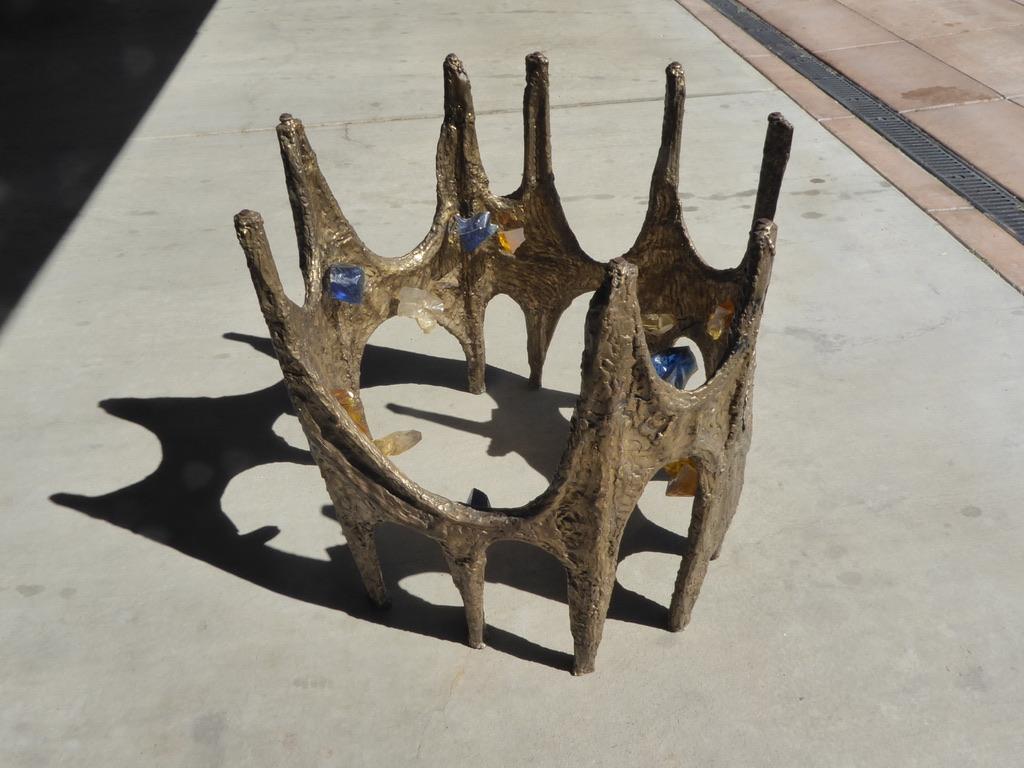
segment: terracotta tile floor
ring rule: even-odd
[[[899,111],[903,111],[1001,98],[1000,94],[909,43],[901,42],[888,45],[846,48],[818,53],[821,57],[834,67]]]
[[[1024,0],[737,0],[895,109],[1020,196],[1024,196]],[[1024,293],[1024,245],[976,210],[747,35],[701,0],[676,0],[683,6],[947,229],[1011,283]]]
[[[1001,28],[967,32],[913,41],[922,50],[1007,97],[1024,95],[1024,24]]]
[[[925,38],[988,29],[992,29],[1024,24],[1024,5],[1014,0],[842,0],[842,5],[861,14],[902,39],[914,41]]]
[[[897,42],[900,38],[857,12],[833,0],[788,0],[784,3],[777,0],[746,0],[744,4],[795,39],[808,40],[804,45],[814,51]]]

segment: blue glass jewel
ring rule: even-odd
[[[689,346],[680,346],[652,355],[652,364],[659,377],[670,383],[677,388],[683,389],[687,381],[699,368],[695,357]]]
[[[334,264],[329,267],[328,274],[328,286],[331,296],[337,300],[350,303],[358,304],[362,303],[365,283],[365,277],[363,267],[347,264]]]
[[[462,247],[469,252],[473,252],[490,237],[497,233],[498,227],[490,221],[491,212],[485,211],[468,218],[464,218],[458,215],[454,216]]]

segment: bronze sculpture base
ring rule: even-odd
[[[305,294],[301,307],[284,294],[259,214],[243,210],[234,220],[286,384],[369,596],[379,606],[389,602],[374,541],[374,527],[386,521],[411,527],[438,541],[465,606],[470,646],[482,647],[484,631],[483,592],[487,547],[497,540],[522,540],[549,552],[565,566],[576,675],[592,671],[612,591],[621,535],[645,486],[663,466],[692,472],[695,493],[689,536],[669,610],[670,630],[686,626],[711,559],[715,558],[738,504],[750,435],[755,343],[774,255],[774,217],[793,128],[778,114],[770,115],[748,248],[737,267],[717,271],[700,259],[686,231],[677,193],[685,78],[679,63],[668,66],[663,133],[644,224],[632,249],[605,265],[585,255],[568,225],[555,188],[549,147],[548,62],[538,53],[528,55],[524,111],[525,158],[522,184],[508,196],[493,195],[480,160],[469,81],[460,61],[451,54],[444,63],[444,117],[437,152],[437,206],[432,227],[421,243],[407,255],[387,260],[368,250],[346,220],[321,174],[301,122],[284,114],[277,130],[298,239]],[[469,391],[484,391],[484,314],[488,301],[500,292],[514,299],[526,314],[531,382],[539,387],[547,349],[559,317],[577,296],[595,290],[587,318],[581,392],[571,421],[569,443],[547,491],[516,509],[479,509],[435,495],[404,476],[387,458],[396,443],[371,439],[359,402],[359,372],[363,350],[374,329],[400,311],[413,314],[426,328],[435,322],[458,338],[467,358]],[[695,390],[679,389],[658,375],[650,355],[666,352],[681,335],[693,339],[703,356],[707,382]],[[402,446],[415,439],[396,433]]]

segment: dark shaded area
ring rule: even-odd
[[[283,382],[255,392],[216,398],[128,398],[103,401],[100,406],[110,414],[147,428],[160,439],[162,462],[151,475],[125,488],[95,498],[61,492],[51,497],[54,502],[140,534],[272,591],[398,629],[460,643],[466,639],[463,608],[433,605],[400,588],[400,580],[424,572],[448,573],[437,543],[400,526],[384,525],[378,529],[379,550],[392,598],[391,610],[375,609],[366,597],[346,544],[327,548],[328,560],[285,553],[270,545],[280,530],[272,525],[241,534],[221,507],[221,497],[233,477],[252,467],[273,462],[313,463],[308,452],[290,446],[271,429],[276,419],[292,410]],[[549,476],[565,443],[568,423],[558,410],[577,399],[568,393],[530,389],[527,379],[496,368],[487,368],[488,393],[498,402],[491,423],[449,421],[441,415],[391,407],[492,437],[492,451],[518,452]],[[506,541],[490,547],[486,580],[564,603],[567,594],[563,569],[550,555],[528,545]],[[366,349],[363,388],[403,382],[463,388],[466,374],[464,362],[369,345]],[[683,554],[686,539],[654,524],[636,510],[625,532],[620,559],[641,551]],[[489,624],[486,636],[487,645],[513,656],[563,669],[572,666],[570,657]],[[616,583],[609,618],[655,626],[665,625],[666,608]],[[226,338],[246,343],[262,353],[273,354],[268,339],[228,333]],[[500,435],[515,420],[511,437]],[[319,511],[333,518],[330,506]]]
[[[499,369],[489,368],[487,376],[487,393],[497,402],[488,421],[479,422],[448,414],[390,403],[387,408],[396,413],[439,424],[457,430],[486,437],[490,440],[487,452],[489,456],[503,456],[513,453],[520,455],[540,475],[551,478],[566,444],[569,422],[560,412],[559,408],[573,408],[578,396],[547,389],[533,389],[525,385],[528,380]],[[544,423],[524,418],[524,414],[539,414]]]
[[[0,0],[0,101],[7,112],[0,124],[0,253],[4,259],[5,279],[0,288],[0,326],[82,207],[187,48],[215,0]]]

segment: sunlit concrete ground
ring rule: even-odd
[[[672,1],[496,4],[472,11],[450,3],[250,2],[220,0],[167,86],[8,324],[0,342],[4,547],[0,565],[0,764],[16,766],[399,765],[1009,765],[1024,748],[1018,714],[1024,704],[1021,528],[1024,299]],[[684,543],[689,507],[652,482],[635,513],[595,675],[573,679],[564,583],[555,562],[521,546],[498,546],[491,552],[486,597],[489,648],[475,652],[462,644],[462,609],[434,545],[398,530],[382,532],[382,554],[395,605],[383,615],[368,607],[286,399],[230,219],[243,206],[262,211],[288,288],[298,291],[295,245],[273,128],[280,111],[303,118],[335,193],[370,247],[393,256],[412,247],[427,229],[433,206],[433,152],[440,120],[442,58],[456,50],[472,75],[484,161],[497,192],[514,189],[521,164],[522,57],[539,48],[551,59],[555,167],[567,214],[585,249],[604,260],[628,249],[640,225],[660,131],[664,65],[683,61],[689,85],[681,190],[689,228],[706,259],[721,267],[737,261],[746,239],[766,114],[780,109],[796,126],[794,151],[780,207],[778,256],[759,345],[754,441],[741,508],[685,633],[666,633],[663,618]],[[559,457],[578,384],[585,297],[564,316],[550,351],[543,392],[527,390],[523,320],[509,301],[496,300],[488,311],[488,395],[465,394],[458,344],[441,332],[424,337],[410,319],[391,320],[372,339],[364,393],[374,430],[420,429],[424,442],[395,463],[428,488],[459,500],[479,486],[500,506],[524,502],[543,490]]]

